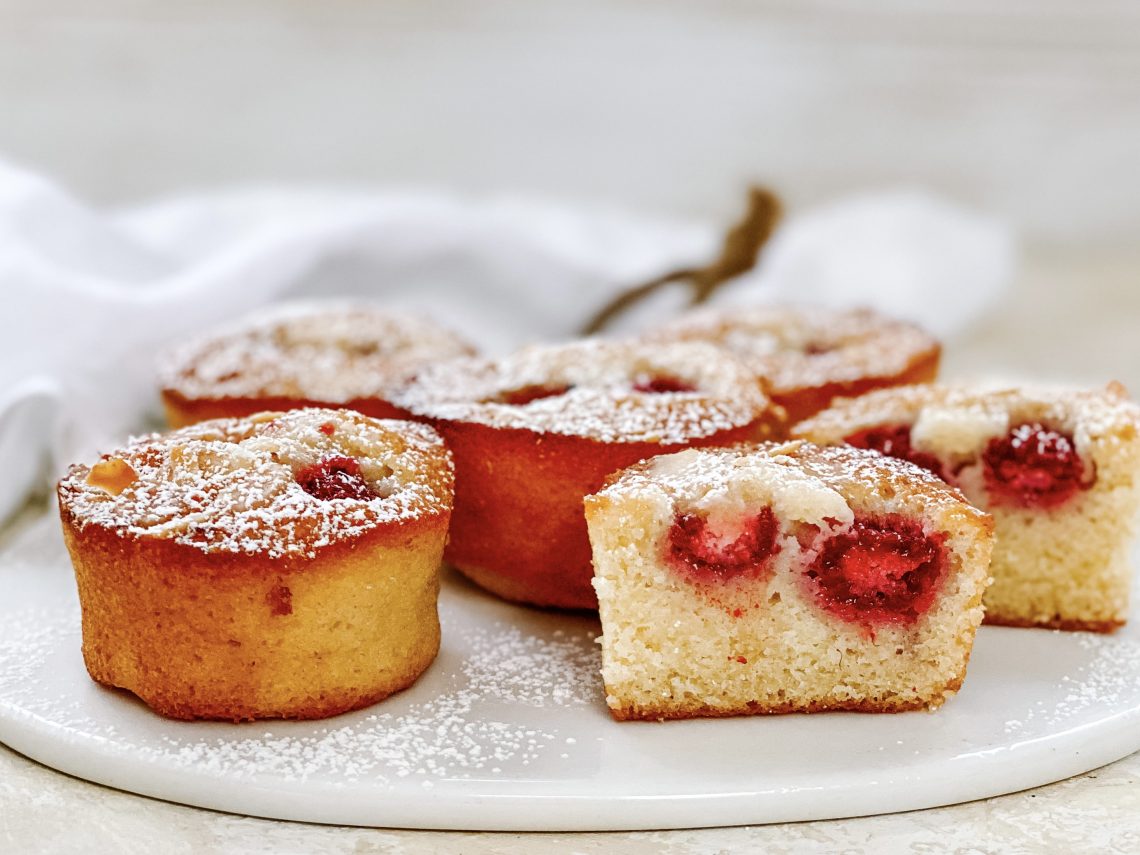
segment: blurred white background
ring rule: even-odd
[[[883,184],[917,183],[1014,220],[1030,237],[1080,243],[1131,241],[1140,230],[1140,6],[1132,0],[915,0],[777,2],[773,0],[502,2],[245,0],[177,2],[4,1],[0,45],[0,139],[7,154],[48,170],[98,200],[119,201],[205,185],[286,179],[438,185],[477,191],[521,190],[693,214],[725,214],[746,178],[771,180],[799,204]]]
[[[176,192],[239,184],[305,181],[360,186],[426,186],[473,193],[513,191],[674,216],[725,220],[735,216],[745,181],[763,180],[779,188],[795,210],[854,191],[901,186],[920,186],[1008,220],[1023,246],[1022,273],[1002,315],[978,327],[973,343],[950,354],[951,370],[1003,369],[1140,383],[1140,288],[1140,5],[1130,0],[879,0],[786,0],[502,2],[245,0],[176,2],[0,1],[0,153],[53,175],[97,203],[121,204]]]

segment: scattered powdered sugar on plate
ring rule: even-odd
[[[589,704],[598,702],[601,696],[600,655],[592,634],[555,630],[550,638],[524,634],[519,628],[496,621],[489,627],[475,629],[465,639],[470,655],[464,662],[463,669],[472,686],[501,701],[538,707]]]
[[[1027,710],[1023,718],[1005,722],[1005,733],[1015,735],[1025,732],[1032,726],[1034,730],[1040,730],[1042,725],[1061,727],[1084,712],[1103,704],[1106,699],[1118,697],[1136,685],[1140,672],[1140,642],[1131,639],[1088,633],[1071,633],[1072,640],[1080,649],[1090,655],[1090,661],[1058,679],[1065,693],[1060,702],[1046,703],[1040,700]]]
[[[176,802],[282,819],[412,827],[557,828],[573,806],[587,805],[575,827],[709,821],[708,806],[720,798],[740,798],[740,811],[715,816],[716,822],[753,823],[820,810],[820,782],[839,780],[846,792],[875,793],[874,810],[895,810],[912,787],[892,784],[887,770],[904,780],[970,781],[972,796],[983,797],[1027,785],[1025,777],[1003,778],[1012,766],[1042,765],[1028,783],[1043,783],[1100,765],[1132,749],[1140,707],[1140,619],[1108,637],[983,627],[963,692],[936,714],[761,717],[665,724],[612,722],[605,713],[593,619],[518,608],[498,601],[448,573],[440,599],[444,643],[438,660],[413,687],[373,707],[324,721],[233,724],[171,721],[155,715],[126,693],[100,689],[87,677],[80,654],[79,607],[54,520],[42,516],[16,534],[0,535],[0,740],[18,752],[80,777]],[[937,795],[905,802],[912,807],[930,806]],[[642,809],[652,803],[665,810],[651,816]],[[1016,747],[1019,764],[1007,761]]]
[[[530,634],[498,620],[482,625],[458,617],[455,606],[443,609],[443,631],[451,649],[463,651],[450,672],[437,675],[444,688],[424,702],[385,704],[325,722],[261,722],[247,725],[167,723],[146,713],[148,727],[135,732],[122,726],[120,715],[101,719],[77,697],[62,697],[44,689],[42,678],[52,656],[67,653],[77,686],[89,689],[79,658],[79,611],[74,607],[24,610],[6,616],[0,634],[0,715],[29,713],[90,739],[102,741],[110,752],[211,776],[239,779],[268,777],[302,782],[316,776],[342,785],[365,777],[374,783],[420,778],[426,788],[443,779],[464,779],[500,774],[504,766],[526,767],[549,751],[564,752],[573,741],[552,725],[524,724],[517,708],[571,707],[599,703],[602,693],[595,635],[586,629]],[[124,693],[99,692],[99,702],[128,706],[127,712],[142,713],[141,705]],[[530,716],[536,722],[557,717]]]
[[[44,668],[46,660],[58,647],[62,637],[74,636],[77,644],[79,633],[79,612],[77,608],[29,608],[4,615],[0,625],[0,706],[13,696],[17,698],[34,695],[36,675]]]
[[[501,772],[501,764],[528,765],[554,746],[564,748],[567,740],[550,727],[526,726],[487,714],[491,707],[518,705],[537,707],[577,705],[597,702],[601,696],[598,655],[591,634],[555,631],[553,638],[541,638],[497,622],[488,627],[463,628],[443,617],[444,636],[460,631],[456,646],[468,653],[451,679],[460,685],[398,713],[383,712],[383,703],[353,722],[340,727],[318,726],[310,734],[285,735],[270,721],[255,726],[265,730],[256,737],[244,739],[189,740],[172,737],[165,740],[162,753],[177,763],[228,776],[267,775],[304,780],[316,775],[350,781],[364,777],[390,780],[419,775],[427,787],[436,779],[480,777]]]
[[[408,779],[429,787],[441,780],[518,774],[539,759],[564,755],[575,736],[566,724],[573,709],[603,703],[595,623],[571,617],[560,624],[520,609],[518,622],[507,619],[514,611],[459,582],[446,580],[440,603],[444,647],[438,660],[413,688],[373,707],[321,722],[266,721],[242,725],[176,722],[159,718],[127,693],[99,690],[86,674],[80,653],[80,612],[54,520],[42,516],[3,547],[0,563],[0,721],[35,720],[49,726],[57,738],[79,741],[107,755],[217,778],[303,781],[315,777],[335,785],[363,779],[382,784]]]

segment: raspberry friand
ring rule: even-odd
[[[375,420],[353,412],[309,409],[205,422],[167,434],[142,437],[90,465],[75,465],[57,486],[64,536],[75,569],[82,612],[82,651],[89,673],[98,683],[130,690],[162,715],[183,719],[321,718],[367,705],[410,685],[434,659],[441,641],[437,609],[439,569],[451,509],[453,476],[450,454],[432,428],[411,422]]]
[[[924,469],[867,451],[790,442],[685,451],[644,461],[612,477],[605,488],[585,500],[602,626],[603,677],[610,711],[616,719],[657,719],[832,710],[887,712],[939,706],[961,686],[981,613],[992,543],[992,520]]]
[[[794,436],[825,444],[846,443],[917,463],[962,490],[968,499],[994,516],[997,536],[992,569],[994,580],[985,597],[987,623],[1109,632],[1125,622],[1132,568],[1128,555],[1140,498],[1140,410],[1115,383],[1102,390],[971,389],[966,387],[918,386],[879,391],[856,399],[844,400],[793,429]]]
[[[650,341],[706,341],[725,348],[748,365],[775,403],[785,409],[790,425],[819,411],[839,396],[855,396],[877,388],[932,381],[938,373],[941,349],[937,340],[913,324],[887,317],[867,309],[837,310],[814,306],[777,305],[730,309],[707,309],[690,313],[644,336]]]
[[[695,446],[724,444],[767,436],[779,428],[779,416],[745,367],[728,354],[708,344],[650,345],[590,340],[568,344],[527,348],[506,358],[461,360],[427,369],[396,397],[396,404],[431,424],[444,436],[456,459],[456,501],[446,559],[477,584],[508,600],[543,606],[588,609],[597,608],[582,498],[600,487],[608,474],[650,456]]]
[[[400,418],[407,415],[390,403],[391,392],[428,363],[474,354],[474,347],[428,318],[389,311],[366,303],[288,303],[172,349],[162,357],[159,372],[163,403],[170,426],[178,427],[212,418],[247,416],[257,412],[322,406],[352,409],[376,418]]]

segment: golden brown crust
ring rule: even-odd
[[[767,389],[772,401],[785,409],[787,416],[787,425],[792,426],[827,408],[835,399],[858,397],[882,388],[931,383],[937,379],[940,363],[940,346],[935,345],[933,349],[916,355],[914,363],[902,372],[886,377],[881,376],[869,377],[860,380],[838,383],[831,383],[815,388],[806,387],[798,390],[787,390]]]
[[[719,348],[704,343],[660,344],[583,340],[566,344],[528,347],[501,359],[464,359],[425,368],[415,379],[392,396],[394,401],[422,420],[483,425],[490,428],[528,431],[545,436],[565,436],[610,443],[651,443],[663,446],[676,445],[739,428],[763,418],[774,423],[783,419],[783,411],[774,407],[745,366]],[[665,382],[666,388],[652,389],[654,382]]]
[[[907,462],[847,446],[822,446],[806,440],[799,439],[779,442],[708,443],[716,447],[708,459],[710,466],[715,466],[716,459],[732,460],[751,454],[770,459],[789,458],[796,461],[807,472],[853,495],[871,495],[881,497],[905,497],[917,507],[939,508],[984,536],[992,535],[995,523],[989,514],[969,504],[959,490],[926,471]],[[613,473],[603,480],[600,490],[586,499],[586,505],[604,506],[610,496],[623,491],[640,489],[647,480],[653,479],[654,461],[644,460]],[[715,471],[710,469],[701,484],[714,484]]]
[[[263,411],[319,407],[349,408],[376,418],[405,418],[407,413],[389,403],[389,394],[427,364],[475,354],[477,350],[454,333],[424,317],[396,313],[368,303],[325,302],[282,304],[262,310],[230,327],[186,343],[163,355],[159,368],[163,402],[172,428],[207,419],[240,417]]]
[[[280,397],[237,398],[233,397],[191,399],[172,389],[162,389],[161,396],[167,422],[170,427],[175,429],[209,420],[247,417],[263,411],[286,411],[314,407],[327,407],[328,403],[309,399]],[[354,398],[336,406],[355,411],[372,418],[383,419],[409,419],[408,413],[383,398]]]
[[[1032,628],[1051,629],[1067,631],[1082,631],[1106,634],[1112,634],[1127,623],[1124,619],[1095,621],[1067,619],[1056,617],[1048,620],[1036,621],[1018,617],[1000,615],[987,611],[983,623],[987,625],[1021,628]]]
[[[564,345],[528,348],[501,360],[462,360],[425,370],[395,398],[444,437],[456,460],[455,507],[446,558],[457,569],[487,589],[508,599],[542,606],[573,609],[597,609],[582,498],[600,488],[608,475],[647,457],[695,446],[719,445],[769,436],[782,418],[742,365],[713,346],[694,344],[667,347],[590,340]],[[663,380],[665,389],[647,388]]]
[[[723,718],[758,715],[780,715],[792,713],[856,712],[861,713],[893,713],[937,709],[951,696],[959,691],[964,680],[966,671],[964,667],[960,674],[946,683],[942,690],[924,699],[911,700],[891,699],[876,700],[854,699],[833,702],[792,702],[774,705],[752,702],[729,709],[700,704],[688,705],[673,704],[652,709],[624,706],[610,707],[611,717],[617,721],[660,721],[696,718]]]
[[[852,432],[885,423],[913,424],[927,407],[934,406],[983,415],[999,415],[1023,421],[1037,421],[1047,424],[1083,423],[1095,436],[1115,436],[1123,440],[1135,438],[1140,412],[1121,384],[1113,382],[1100,389],[1083,390],[1059,388],[980,388],[951,384],[912,385],[880,390],[859,396],[835,401],[830,408],[809,420],[793,425],[792,436],[823,444],[837,443]]]
[[[90,466],[74,464],[58,485],[59,503],[73,513],[79,527],[100,526],[128,535],[145,535],[175,540],[205,552],[308,556],[391,519],[411,519],[451,509],[453,490],[453,464],[441,437],[427,425],[403,421],[375,420],[347,410],[310,409],[256,414],[248,418],[202,422],[165,434],[139,437]],[[367,499],[319,500],[305,492],[297,476],[323,460],[352,457],[372,492]],[[95,473],[110,468],[129,470],[131,477],[120,489],[108,490]]]
[[[937,376],[942,350],[937,340],[913,324],[884,316],[867,309],[831,310],[816,306],[785,305],[698,311],[683,316],[645,336],[649,341],[707,341],[726,349],[750,367],[771,399],[788,412],[788,424],[793,424],[824,409],[837,397],[854,397],[879,388],[933,381]]]
[[[306,410],[196,425],[166,436],[142,438],[91,467],[74,466],[58,487],[62,531],[75,571],[82,614],[84,659],[93,680],[131,691],[161,714],[173,717],[233,720],[324,717],[357,708],[408,686],[431,662],[439,648],[439,568],[450,516],[452,481],[450,456],[438,435],[422,424],[372,420],[348,411]],[[321,498],[302,483],[313,462],[349,454],[368,493]]]
[[[509,600],[547,607],[594,610],[597,603],[582,497],[598,490],[609,475],[642,459],[687,447],[683,445],[663,446],[652,443],[602,443],[580,437],[545,435],[525,430],[496,428],[460,422],[429,420],[450,446],[456,461],[455,508],[445,557],[449,563],[481,586]],[[763,419],[754,423],[690,442],[692,446],[728,444],[764,433],[770,428]]]
[[[410,685],[434,658],[440,641],[436,604],[439,562],[448,516],[388,523],[354,540],[335,544],[311,559],[293,557],[276,559],[204,552],[169,540],[123,536],[96,525],[80,529],[63,509],[64,536],[75,568],[83,616],[83,655],[91,677],[102,684],[130,690],[158,712],[171,717],[233,720],[324,717],[355,709]]]
[[[890,712],[939,706],[962,685],[979,621],[992,545],[993,518],[967,504],[960,493],[917,467],[870,452],[847,448],[823,448],[800,441],[690,451],[646,461],[610,478],[605,490],[586,499],[602,618],[603,679],[615,719],[657,719],[845,710]],[[863,622],[825,607],[806,580],[818,547],[799,533],[849,525],[861,516],[902,515],[938,538],[944,562],[930,600],[912,621]],[[770,552],[765,573],[694,581],[666,547],[679,514],[698,513],[714,520],[747,518],[759,508],[769,509],[779,523],[777,551]]]

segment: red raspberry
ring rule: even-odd
[[[818,602],[829,611],[846,620],[865,624],[912,623],[931,607],[946,564],[942,545],[944,538],[942,534],[926,535],[918,521],[892,514],[882,518],[856,519],[851,529],[828,539],[806,572]]]
[[[516,406],[521,406],[537,400],[563,395],[573,387],[567,385],[554,387],[539,385],[532,385],[506,392],[497,398],[495,402]]]
[[[1092,485],[1084,481],[1084,463],[1078,454],[1070,437],[1034,423],[1017,426],[1005,437],[992,439],[983,453],[984,475],[988,496],[994,504],[1033,508],[1054,508],[1064,503],[1078,492]]]
[[[766,507],[758,513],[744,520],[739,533],[730,543],[710,532],[707,518],[694,514],[684,514],[676,516],[668,536],[668,556],[671,564],[686,573],[702,580],[724,580],[748,571],[758,571],[780,548],[776,541],[779,530],[778,520],[770,507]]]
[[[857,448],[874,450],[884,455],[908,461],[928,470],[943,480],[948,480],[941,463],[937,457],[931,454],[915,450],[911,443],[911,428],[907,425],[881,425],[853,433],[844,439],[847,444]]]
[[[639,375],[635,380],[633,387],[634,391],[653,394],[670,393],[684,393],[697,391],[696,387],[675,377],[661,376]]]
[[[379,496],[365,480],[361,472],[359,463],[353,457],[333,456],[299,471],[295,476],[297,481],[306,492],[319,499],[326,500],[349,498],[363,500],[370,500]]]

